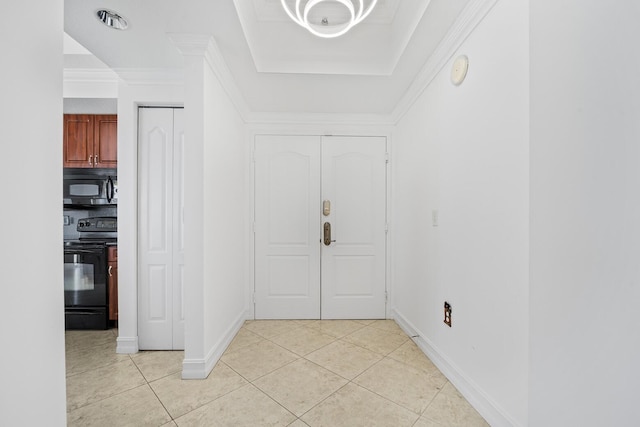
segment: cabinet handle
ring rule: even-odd
[[[91,167],[93,165],[92,161],[92,157],[93,156],[89,155],[88,162]]]
[[[110,277],[114,276],[112,274],[112,266],[110,266],[112,265],[108,266],[108,273],[109,277]]]
[[[94,158],[94,163],[97,167],[98,163],[98,155],[95,155]]]

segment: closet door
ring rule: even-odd
[[[182,210],[182,160],[183,132],[175,124],[173,108],[139,108],[138,221],[138,324],[139,348],[143,350],[171,350],[184,348],[184,317],[182,307]]]

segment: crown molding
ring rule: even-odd
[[[224,59],[216,42],[212,35],[204,34],[170,33],[168,36],[180,52],[185,56],[198,56],[203,57],[219,81],[221,85],[243,121],[246,123],[250,113],[248,106],[238,87],[236,82]]]
[[[65,68],[63,71],[63,78],[65,82],[84,83],[118,83],[118,75],[113,70],[106,68]]]
[[[496,4],[500,0],[471,0],[460,14],[452,26],[425,65],[418,74],[410,86],[396,106],[391,114],[391,121],[397,124],[423,93],[433,80],[464,42]]]
[[[66,98],[117,98],[118,88],[118,75],[112,70],[105,68],[65,68],[63,71],[63,96]]]
[[[183,56],[205,56],[206,51],[210,49],[212,44],[215,45],[215,41],[211,35],[207,34],[177,33],[168,33],[167,35]]]
[[[118,68],[114,70],[121,79],[126,83],[130,85],[175,85],[179,86],[183,84],[184,78],[184,73],[182,68],[164,68],[160,69],[150,68]]]
[[[313,126],[317,125],[338,126],[352,125],[363,126],[389,126],[394,125],[388,114],[354,114],[332,113],[257,113],[253,112],[248,115],[246,122],[255,125],[276,124],[287,125],[306,125]]]

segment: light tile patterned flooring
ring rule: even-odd
[[[471,427],[488,425],[393,320],[366,320],[280,321],[247,321],[206,380],[180,380],[183,352],[159,351],[122,355],[115,353],[116,331],[66,331],[68,425],[73,426],[327,426],[412,426],[416,427],[455,426]]]

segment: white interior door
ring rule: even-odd
[[[183,232],[182,221],[183,203],[182,166],[184,137],[182,109],[166,108],[139,108],[139,116],[138,237],[138,326],[139,348],[143,350],[171,350],[184,348],[184,331],[183,288]]]
[[[322,137],[322,197],[329,209],[323,213],[323,232],[326,223],[331,225],[331,241],[323,241],[321,264],[322,289],[321,318],[326,319],[360,319],[385,318],[386,306],[386,142],[385,137]]]
[[[257,136],[255,146],[255,317],[259,319],[385,318],[386,309],[386,138],[380,137]],[[331,225],[333,242],[326,246],[323,241],[325,222]]]
[[[318,137],[257,136],[255,147],[255,317],[261,319],[317,319],[320,315],[320,251],[317,228],[320,218],[320,146]]]

